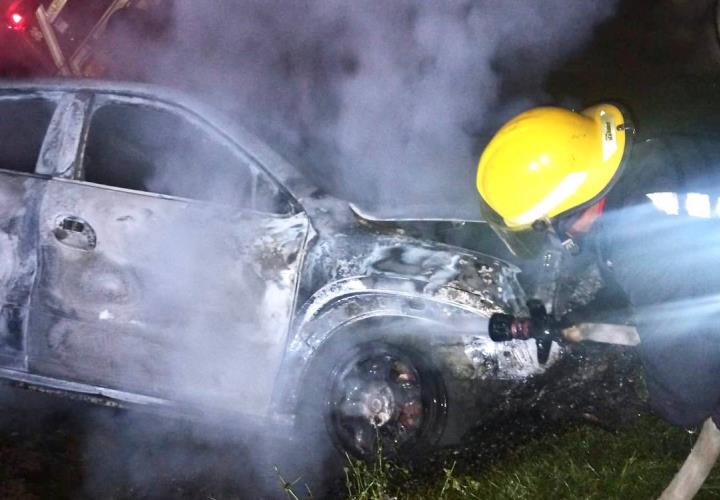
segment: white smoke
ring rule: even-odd
[[[173,3],[173,25],[162,42],[135,44],[138,50],[122,52],[115,73],[185,89],[215,104],[254,129],[294,160],[308,175],[337,195],[375,208],[416,207],[426,213],[429,205],[441,215],[476,215],[474,172],[481,145],[499,124],[521,108],[544,101],[543,80],[547,72],[592,39],[594,27],[613,13],[616,2],[611,0],[497,0],[428,2],[413,0],[351,2],[342,0],[308,1],[262,0],[202,2],[179,0]],[[504,86],[521,82],[523,96],[503,96]],[[120,48],[127,46],[122,35],[113,42]]]
[[[543,102],[543,79],[549,70],[592,38],[594,27],[614,12],[615,0],[504,0],[428,2],[417,0],[316,1],[260,0],[203,2],[179,0],[169,4],[168,18],[159,25],[114,24],[110,32],[111,76],[133,78],[186,90],[221,109],[256,132],[289,157],[310,177],[334,194],[381,210],[434,211],[436,215],[475,216],[474,174],[479,148],[501,121],[524,106]],[[136,250],[136,260],[154,269],[157,295],[173,303],[181,318],[199,296],[225,305],[230,297],[203,283],[206,275],[222,276],[223,270],[212,250],[225,236],[204,235],[199,243],[181,228],[167,233],[169,241],[151,241]],[[233,366],[233,349],[243,349],[242,336],[235,335],[243,318],[232,324],[217,324],[219,315],[207,314],[187,318],[181,342],[184,352],[164,360],[179,365],[168,369],[184,398],[205,402],[208,393],[190,399],[197,383],[188,367]],[[154,426],[152,447],[133,451],[137,466],[128,466],[129,482],[155,488],[156,469],[165,467],[187,478],[201,478],[219,465],[216,460],[196,454],[194,445],[182,448],[184,429],[176,427],[164,431]],[[133,418],[131,426],[113,425],[112,435],[127,432],[128,447],[143,445]],[[206,336],[220,333],[236,340],[224,353],[210,348]],[[267,440],[256,439],[245,456],[246,464],[268,456],[262,450]],[[508,96],[503,92],[509,82],[522,81],[527,94]],[[90,487],[102,491],[103,478],[115,466],[104,467]],[[170,310],[161,300],[145,304],[147,309]],[[262,370],[264,359],[254,359],[245,371]],[[224,463],[220,474],[232,475],[233,468]],[[103,443],[95,441],[91,454],[98,455]],[[179,183],[193,185],[196,179],[177,178]],[[214,446],[223,440],[213,437],[204,446]],[[190,432],[187,443],[196,443],[197,434]],[[259,288],[249,284],[247,294],[256,294]],[[156,435],[165,433],[172,446]]]

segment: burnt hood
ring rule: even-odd
[[[379,212],[370,212],[354,204],[349,205],[358,223],[375,231],[399,234],[427,241],[432,241],[481,253],[493,255],[503,260],[512,262],[516,260],[486,222],[481,219],[478,212],[477,216],[469,218],[452,217],[450,213],[442,216],[442,211],[436,212],[436,215],[431,215],[431,207],[414,211],[412,206],[405,210],[383,210]]]
[[[444,204],[411,204],[367,208],[350,202],[349,207],[357,217],[369,222],[426,223],[435,223],[439,222],[452,223],[484,223],[480,210],[479,202],[476,207],[461,203],[456,206]]]

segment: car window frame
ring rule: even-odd
[[[0,167],[0,174],[5,175],[15,175],[42,179],[46,179],[48,176],[38,171],[43,159],[43,153],[49,140],[51,128],[53,128],[56,115],[59,113],[61,106],[62,93],[52,92],[38,92],[24,93],[12,92],[6,93],[0,93],[0,102],[17,101],[28,101],[38,99],[46,100],[54,106],[50,120],[46,126],[34,166],[32,172],[26,172],[15,170],[7,169]]]
[[[279,217],[293,216],[304,212],[304,208],[286,187],[266,167],[256,160],[252,154],[244,149],[234,138],[217,127],[210,121],[191,109],[172,102],[131,95],[124,95],[95,93],[92,101],[86,110],[82,138],[76,152],[72,178],[67,180],[78,182],[102,188],[135,194],[210,206],[231,206],[235,210]],[[282,212],[264,211],[249,207],[237,207],[223,203],[139,190],[104,184],[95,183],[84,179],[84,172],[85,150],[92,121],[95,112],[105,106],[118,104],[149,108],[174,114],[207,134],[212,139],[226,147],[242,161],[276,188],[279,196],[286,198],[287,210]]]

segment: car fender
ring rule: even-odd
[[[487,332],[487,320],[495,312],[522,312],[523,292],[515,277],[517,270],[502,263],[493,268],[464,256],[459,267],[476,266],[481,270],[483,289],[478,288],[478,282],[459,273],[440,283],[430,277],[420,279],[397,275],[377,274],[350,277],[328,283],[314,294],[299,311],[278,385],[279,395],[276,401],[281,413],[292,412],[300,391],[304,374],[312,362],[316,353],[338,333],[344,331],[362,331],[361,323],[380,318],[405,321],[413,325],[412,335],[420,336],[446,375],[460,382],[474,384],[482,379],[505,380],[520,380],[543,372],[559,357],[559,349],[553,349],[549,362],[545,365],[538,363],[534,341],[515,341],[498,344],[491,341]]]

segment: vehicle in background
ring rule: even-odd
[[[0,0],[0,48],[0,76],[13,77],[48,77],[55,76],[100,77],[106,73],[103,54],[98,54],[98,49],[109,27],[116,23],[142,24],[145,30],[161,29],[156,25],[163,22],[156,15],[169,10],[161,5],[161,0]]]

